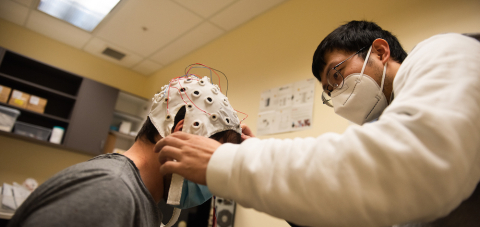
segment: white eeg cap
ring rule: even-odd
[[[218,86],[210,83],[210,78],[206,77],[200,79],[194,76],[185,76],[177,78],[171,80],[169,84],[162,87],[162,91],[156,94],[152,100],[153,102],[149,117],[151,121],[163,138],[171,134],[174,123],[175,116],[181,107],[186,106],[186,112],[182,131],[192,134],[209,137],[216,133],[227,130],[234,130],[241,135],[240,121],[235,110],[231,106],[226,96],[222,94]]]

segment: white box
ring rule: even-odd
[[[129,134],[131,129],[132,123],[128,121],[122,121],[121,126],[120,124],[119,132],[126,134]]]
[[[15,109],[2,106],[0,106],[0,130],[3,131],[11,132],[14,125],[18,116],[20,115],[20,111]]]

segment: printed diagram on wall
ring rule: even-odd
[[[315,84],[315,78],[310,78],[310,79],[299,81],[294,83],[264,91],[261,95],[260,100],[259,113],[257,123],[257,136],[280,133],[292,131],[303,130],[311,127],[313,115],[314,96]]]

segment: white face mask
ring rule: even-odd
[[[365,62],[360,73],[355,73],[348,75],[344,80],[343,88],[333,90],[331,94],[333,104],[335,113],[357,124],[361,125],[367,122],[377,119],[381,114],[388,104],[387,100],[383,92],[383,88],[387,64],[385,64],[382,77],[381,86],[379,86],[375,80],[369,76],[363,73],[364,71],[370,55],[372,46],[367,54]]]

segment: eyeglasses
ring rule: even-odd
[[[340,89],[343,87],[344,83],[344,77],[337,69],[339,66],[351,58],[358,54],[366,48],[368,46],[365,46],[349,57],[336,65],[332,68],[327,71],[327,77],[326,75],[328,85],[327,86],[326,91],[325,89],[322,93],[322,98],[323,104],[333,108],[333,104],[331,100],[331,92],[336,89]]]

